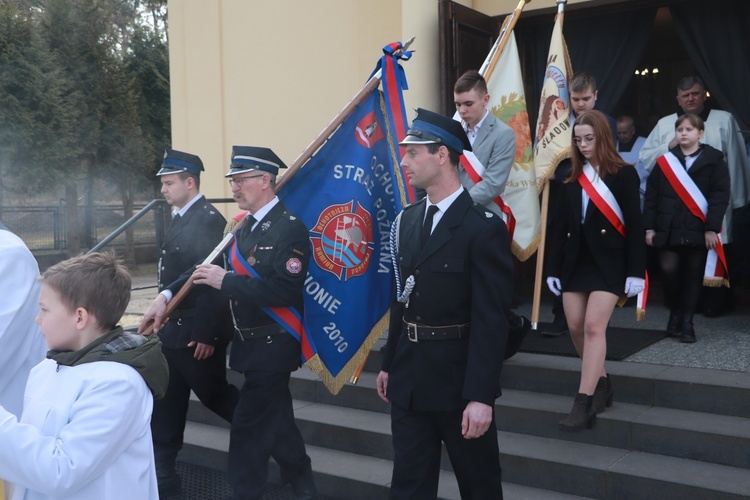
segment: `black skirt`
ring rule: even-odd
[[[563,288],[563,292],[583,292],[606,291],[619,296],[623,294],[625,281],[609,286],[603,274],[597,265],[585,237],[582,236],[573,272],[570,278]]]

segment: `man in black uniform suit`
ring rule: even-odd
[[[458,175],[458,158],[463,149],[472,150],[461,124],[449,118],[421,109],[401,145],[407,147],[402,163],[411,186],[426,190],[427,197],[407,207],[396,224],[398,233],[396,254],[401,279],[414,278],[414,289],[392,305],[389,332],[381,370],[377,379],[378,395],[391,404],[394,463],[390,497],[396,499],[436,498],[440,465],[441,442],[445,444],[457,479],[462,498],[502,498],[501,474],[493,403],[500,392],[499,380],[508,334],[508,318],[513,288],[510,243],[506,227],[498,216],[475,202],[461,185]]]
[[[226,347],[232,335],[232,327],[227,304],[223,314],[217,314],[204,289],[193,289],[159,332],[163,352],[169,366],[170,377],[168,390],[164,398],[155,402],[151,423],[160,497],[164,499],[182,499],[181,482],[175,468],[176,458],[182,444],[191,388],[205,406],[230,423],[239,397],[239,390],[226,381]],[[203,261],[221,240],[226,220],[200,193],[200,172],[204,170],[202,160],[197,156],[167,148],[161,169],[157,173],[162,185],[161,192],[173,209],[173,218],[162,245],[158,271],[160,291],[197,263]]]
[[[241,226],[235,233],[236,246],[229,249],[230,272],[214,264],[198,265],[193,273],[196,285],[209,285],[230,301],[235,330],[230,359],[230,367],[245,374],[245,380],[232,422],[230,437],[228,477],[233,490],[233,499],[256,499],[262,496],[266,484],[268,463],[270,456],[280,465],[282,482],[290,482],[298,499],[315,498],[317,494],[313,478],[310,459],[307,455],[302,437],[295,423],[289,386],[290,374],[301,365],[301,346],[293,332],[287,331],[273,319],[276,308],[288,308],[284,312],[303,314],[303,288],[310,257],[309,233],[303,223],[280,202],[274,191],[279,168],[286,168],[280,159],[268,148],[234,146],[232,154],[232,162],[228,175],[234,198],[240,208],[247,211]],[[167,303],[160,300],[147,313],[147,318],[159,325]],[[168,288],[175,292],[188,278],[190,273],[185,273]]]

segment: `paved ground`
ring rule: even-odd
[[[709,318],[702,315],[695,315],[694,322],[698,342],[694,344],[683,344],[673,338],[665,338],[625,359],[624,362],[636,362],[700,368],[706,368],[750,372],[750,290],[735,290],[736,303],[734,310],[717,318]],[[611,326],[628,327],[639,327],[658,330],[666,328],[669,312],[657,297],[648,304],[645,319],[641,322],[635,322],[635,307],[616,308],[610,321]],[[552,321],[551,299],[544,297],[540,311],[540,322]],[[528,301],[515,310],[520,314],[531,316],[531,297]]]

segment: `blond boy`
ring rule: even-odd
[[[166,389],[168,374],[158,338],[125,333],[118,323],[130,299],[131,280],[126,268],[110,253],[95,253],[69,259],[48,269],[41,277],[40,310],[37,320],[50,350],[46,359],[32,369],[26,388],[23,412],[20,420],[0,406],[0,476],[13,483],[10,499],[105,500],[158,499],[151,435],[149,424],[154,398],[161,397]]]

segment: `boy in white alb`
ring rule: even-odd
[[[12,484],[9,498],[13,500],[105,500],[158,499],[150,423],[153,400],[165,394],[168,378],[167,367],[158,338],[126,333],[117,325],[130,299],[131,279],[126,269],[112,254],[96,253],[69,259],[48,269],[41,277],[40,310],[37,321],[50,349],[45,360],[32,369],[26,388],[23,412],[20,420],[0,406],[0,476]]]

